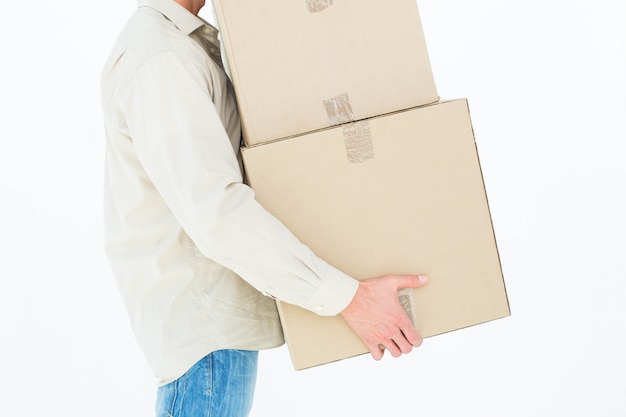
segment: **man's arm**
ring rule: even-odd
[[[349,304],[358,287],[358,281],[333,267],[318,257],[280,222],[256,201],[253,190],[242,182],[242,174],[230,137],[224,126],[230,122],[222,118],[237,117],[223,106],[229,101],[225,75],[215,69],[208,56],[192,55],[172,49],[160,52],[143,61],[125,90],[116,95],[132,144],[132,150],[145,176],[146,186],[155,188],[150,198],[159,198],[204,256],[233,271],[258,290],[286,302],[300,306],[321,315],[336,315]],[[231,135],[239,135],[238,131],[231,131]]]
[[[339,312],[369,348],[374,358],[379,359],[382,355],[379,345],[385,346],[395,357],[422,342],[398,301],[398,289],[423,285],[417,277],[390,276],[360,283],[321,260],[280,222],[258,204],[251,189],[243,184],[237,160],[211,97],[211,80],[177,58],[176,52],[163,52],[144,64],[123,99],[123,109],[128,118],[128,126],[139,161],[161,196],[187,233],[205,256],[232,270],[259,290],[322,315],[335,315]]]

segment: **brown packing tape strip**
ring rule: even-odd
[[[314,13],[320,12],[333,5],[333,0],[308,0],[306,1],[309,12]]]
[[[343,132],[348,161],[352,163],[359,163],[374,158],[374,154],[373,143],[370,131],[369,123],[366,121],[353,122],[354,116],[348,95],[345,93],[322,102],[326,111],[329,125],[332,126],[343,124]]]
[[[348,161],[351,163],[360,163],[374,158],[374,151],[372,138],[368,121],[359,121],[347,124],[343,126],[343,133],[347,156]]]
[[[400,304],[406,313],[414,327],[417,329],[416,316],[415,318],[416,313],[413,307],[415,303],[414,298],[414,290],[409,288],[399,290],[399,300]]]
[[[329,125],[331,126],[348,123],[354,120],[354,116],[348,95],[345,93],[322,102],[327,114]]]

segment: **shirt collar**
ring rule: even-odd
[[[174,23],[181,31],[188,35],[189,35],[200,27],[206,25],[210,26],[206,21],[194,15],[174,0],[137,0],[138,7],[142,7],[147,6],[155,9],[164,15],[168,19]]]

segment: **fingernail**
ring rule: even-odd
[[[418,275],[418,280],[422,283],[424,283],[428,281],[429,279],[430,278],[426,275]]]

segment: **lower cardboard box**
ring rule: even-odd
[[[471,122],[467,99],[441,102],[243,149],[243,157],[249,181],[258,201],[319,256],[335,267],[360,280],[392,273],[424,273],[430,275],[430,282],[422,288],[411,290],[410,309],[415,323],[422,337],[428,337],[509,316],[510,311]],[[367,349],[340,316],[323,317],[293,305],[279,302],[280,317],[294,368],[303,369],[367,353]]]

